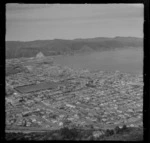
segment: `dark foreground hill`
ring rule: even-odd
[[[27,133],[21,132],[7,132],[5,136],[5,139],[8,140],[37,140],[35,141],[44,140],[87,140],[112,141],[143,141],[143,129],[138,127],[133,127],[128,128],[125,126],[121,129],[120,130],[117,126],[115,129],[111,130],[107,129],[108,130],[99,130],[95,131],[91,129],[86,130],[73,128],[71,129],[66,128],[66,127],[59,130],[48,131],[42,132],[31,132]]]
[[[16,41],[6,41],[6,58],[10,58],[29,57],[34,57],[38,54],[37,53],[41,52],[46,56],[56,55],[65,54],[72,54],[76,53],[97,51],[108,50],[116,48],[135,47],[142,47],[143,45],[143,40],[142,38],[130,37],[123,37],[107,38],[102,37],[98,38],[83,39],[65,40],[60,39],[48,40],[39,40],[26,42]]]

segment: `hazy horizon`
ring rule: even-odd
[[[71,40],[84,39],[88,39],[101,38],[111,38],[122,37],[127,38],[132,36],[125,36],[127,37],[121,36],[116,36],[114,37],[90,37],[86,38],[82,37],[84,38],[80,37],[82,38],[78,37],[80,38],[67,39],[63,38],[65,39],[60,38],[62,39],[57,38],[49,39],[42,39],[28,40],[4,40],[7,42],[26,42],[39,41],[46,40],[44,41],[49,40]],[[144,38],[142,37],[131,37],[134,38]]]
[[[27,41],[44,40],[63,39],[67,40],[103,37],[113,38],[118,36],[121,37],[132,37],[143,38],[143,4],[6,4],[6,41]]]

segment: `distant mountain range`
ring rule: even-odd
[[[135,47],[143,47],[143,38],[129,37],[120,37],[110,38],[102,37],[98,37],[96,38],[81,39],[67,40],[60,39],[48,40],[40,40],[23,42],[21,41],[6,41],[6,58],[8,59],[12,58],[29,57],[34,57],[40,52],[41,52],[46,56],[56,55],[67,54],[82,53],[96,51],[101,51],[108,50],[116,48]]]

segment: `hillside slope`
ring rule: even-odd
[[[66,54],[82,52],[86,52],[98,51],[107,50],[115,48],[135,47],[142,47],[143,45],[143,40],[142,38],[130,37],[121,37],[109,38],[100,37],[96,38],[84,39],[64,40],[60,39],[48,40],[39,40],[27,42],[15,41],[6,41],[6,58],[10,58],[29,57],[34,57],[38,54],[37,53],[41,52],[46,56],[55,55]]]

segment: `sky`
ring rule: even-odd
[[[6,4],[6,41],[24,41],[56,39],[70,39],[83,38],[106,37],[127,36],[139,37],[143,37],[143,22],[144,18],[143,16],[144,6],[141,4],[19,4]]]

